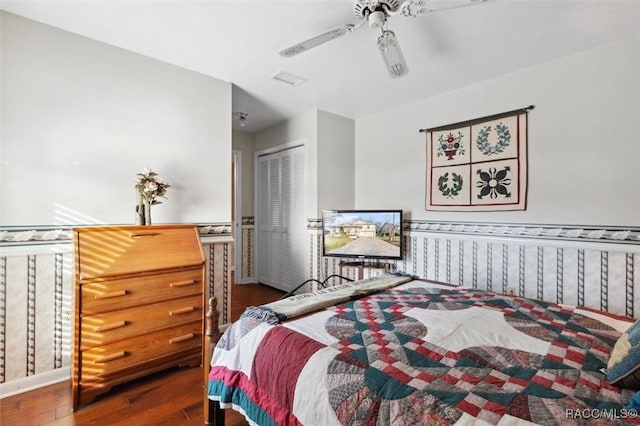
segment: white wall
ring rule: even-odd
[[[282,123],[278,124],[255,135],[255,152],[266,151],[273,149],[286,144],[297,143],[304,143],[306,148],[305,150],[306,172],[306,210],[307,218],[313,218],[317,217],[318,204],[317,200],[318,182],[317,156],[318,136],[318,110],[314,109],[309,111],[302,113],[295,117]]]
[[[356,171],[355,182],[356,208],[401,208],[408,212],[407,219],[435,220],[638,226],[640,222],[640,144],[637,137],[640,112],[640,35],[632,38],[449,93],[356,121]],[[535,109],[529,113],[529,184],[527,211],[475,213],[425,211],[426,141],[419,129],[439,126],[520,108],[535,104]]]
[[[254,184],[254,172],[255,134],[238,131],[232,131],[232,146],[233,150],[237,150],[242,152],[242,184],[241,188],[242,206],[241,216],[254,216],[254,196],[253,192]]]
[[[322,209],[346,209],[354,207],[354,181],[355,151],[354,147],[355,125],[354,120],[321,110],[314,109],[270,128],[255,135],[255,152],[269,150],[284,144],[304,142],[306,147],[306,159],[307,217],[311,219],[320,218]]]
[[[353,208],[355,200],[354,191],[355,163],[355,124],[354,120],[324,111],[319,111],[318,130],[318,210],[345,209]]]
[[[104,223],[133,223],[136,198],[133,186],[136,173],[147,165],[171,182],[166,201],[152,209],[154,222],[229,222],[231,209],[231,84],[3,12],[1,16],[2,99],[0,161],[0,225],[26,225]]]

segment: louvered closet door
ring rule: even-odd
[[[276,219],[280,216],[277,210],[279,206],[271,203],[279,201],[279,196],[275,191],[279,191],[279,168],[280,158],[271,156],[259,157],[258,208],[258,230],[257,237],[258,248],[257,259],[258,281],[267,284],[273,282],[273,271],[271,267],[272,237],[275,233],[273,223],[273,215]]]
[[[307,278],[304,265],[306,249],[305,186],[305,167],[304,146],[289,151],[287,155],[282,157],[281,176],[282,224],[283,228],[282,239],[282,253],[281,282],[288,292]]]
[[[291,290],[306,279],[304,266],[306,229],[304,194],[305,184],[305,166],[304,147],[298,147],[259,157],[258,164],[259,183],[258,188],[258,277],[260,282],[287,291]]]

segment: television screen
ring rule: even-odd
[[[380,259],[397,260],[402,259],[402,210],[332,210],[323,212],[323,256],[365,259]]]

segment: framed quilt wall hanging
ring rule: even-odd
[[[534,106],[467,121],[429,129],[421,129],[427,136],[426,210],[443,211],[492,211],[525,210],[527,194],[527,134],[528,112]]]

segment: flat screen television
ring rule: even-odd
[[[350,258],[360,261],[371,259],[401,260],[403,251],[402,224],[402,210],[330,210],[322,212],[323,236],[323,256]]]

